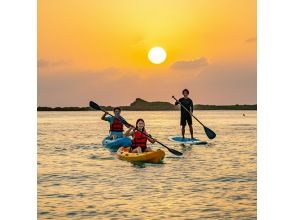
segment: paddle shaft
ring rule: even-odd
[[[173,96],[171,97],[177,101],[175,102],[178,102],[181,106],[182,107],[188,112],[189,112],[191,116],[195,119],[204,127],[205,127],[192,113],[184,106],[180,103],[182,102],[180,102]]]

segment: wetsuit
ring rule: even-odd
[[[189,124],[187,125],[192,125],[192,118],[189,112],[187,112],[181,105],[181,120],[180,125],[182,126],[186,126],[187,122]],[[185,99],[187,98],[180,98],[179,101],[187,110],[193,112],[193,101],[189,98]],[[180,103],[176,102],[175,105],[177,105]]]

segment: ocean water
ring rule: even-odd
[[[206,219],[256,219],[256,182],[257,178],[256,165],[256,111],[200,111],[196,112],[199,119],[208,127],[215,131],[217,137],[213,140],[209,140],[205,135],[202,127],[194,119],[193,124],[196,137],[202,140],[208,140],[208,145],[181,146],[168,140],[169,136],[180,134],[179,117],[180,112],[123,112],[123,116],[127,119],[129,123],[134,124],[137,118],[144,118],[146,126],[146,130],[156,138],[170,147],[183,152],[183,157],[176,157],[156,143],[150,146],[155,149],[160,148],[166,151],[166,156],[162,164],[145,164],[137,165],[117,159],[115,152],[111,152],[101,145],[102,139],[108,134],[109,126],[106,122],[100,120],[102,112],[38,112],[38,219]]]

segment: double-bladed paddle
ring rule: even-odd
[[[172,149],[166,146],[166,145],[155,139],[149,135],[148,135],[141,131],[137,129],[134,130],[136,130],[143,134],[144,135],[152,139],[159,144],[164,147],[170,152],[178,156],[181,156],[182,154],[182,153],[174,149]],[[105,112],[106,113],[113,117],[114,117],[114,116],[104,110],[96,103],[92,101],[90,101],[89,104],[90,107],[96,110]],[[125,119],[119,118],[120,121],[128,127],[132,127],[135,128],[135,127],[128,123]]]
[[[206,134],[209,139],[213,139],[217,136],[216,135],[212,130],[208,128],[204,125],[186,108],[184,108],[186,107],[182,105],[181,102],[180,102],[173,96],[171,97],[177,101],[175,102],[177,102],[188,112],[189,112],[190,115],[200,123],[203,127]]]

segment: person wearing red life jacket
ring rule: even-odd
[[[152,143],[155,143],[156,139],[155,139],[145,136],[148,135],[148,134],[145,129],[145,123],[143,119],[138,119],[136,123],[136,127],[131,127],[126,131],[125,136],[131,136],[133,137],[132,141],[131,150],[133,152],[141,153],[143,152],[147,152],[152,150],[151,148],[147,146],[147,140]],[[143,132],[144,134],[141,133]],[[147,135],[144,135],[145,134]]]
[[[120,116],[121,110],[119,107],[115,107],[113,110],[114,114],[114,118],[113,116],[107,116],[108,112],[105,112],[101,119],[109,122],[110,124],[110,131],[109,135],[110,139],[114,139],[123,137],[123,123],[125,120],[124,118]]]

